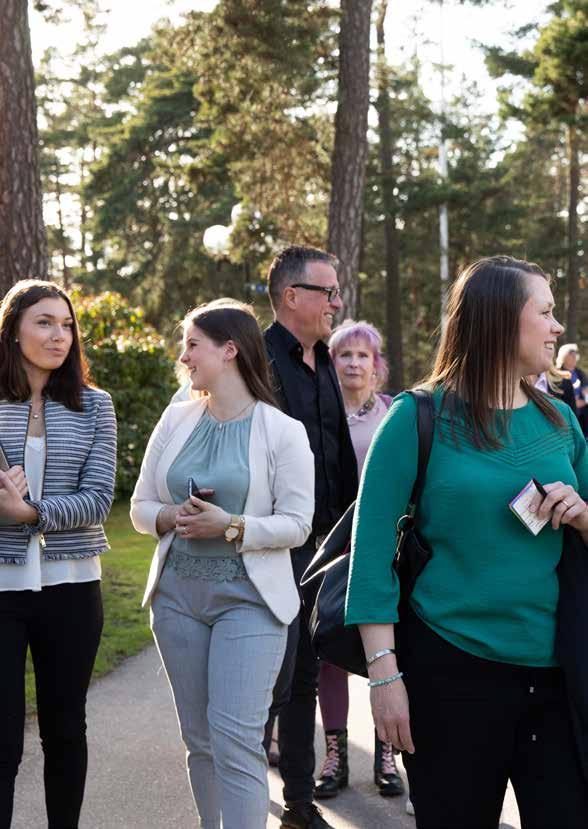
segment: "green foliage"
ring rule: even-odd
[[[84,31],[67,72],[51,52],[40,68],[38,86],[44,177],[54,275],[93,294],[115,291],[145,310],[145,320],[167,334],[190,306],[223,294],[249,300],[247,284],[260,281],[277,247],[292,240],[324,245],[326,239],[334,108],[337,92],[337,6],[330,0],[219,0],[211,14],[191,12],[178,27],[164,21],[144,40],[105,57],[96,48],[101,24],[94,13],[101,0],[74,0],[86,8]],[[442,124],[422,88],[418,58],[403,66],[380,66],[373,81],[383,78],[390,96],[390,123],[393,142],[393,204],[399,252],[406,381],[414,381],[429,371],[440,310],[438,209],[441,202],[449,206],[450,274],[477,256],[502,252],[534,259],[556,275],[566,274],[566,216],[570,184],[566,132],[571,117],[580,138],[580,159],[586,159],[585,98],[579,98],[572,117],[573,93],[585,85],[585,0],[561,0],[549,9],[548,27],[531,22],[514,33],[512,52],[486,46],[489,68],[496,77],[509,73],[513,88],[500,92],[506,114],[522,119],[526,131],[515,139],[502,123],[480,111],[480,91],[464,79],[460,95],[450,102]],[[371,128],[360,282],[361,313],[386,331],[383,219],[385,211],[376,132]],[[215,260],[203,247],[202,234],[210,225],[232,225],[228,254]],[[449,179],[441,181],[438,169],[438,139],[442,131],[449,141]],[[586,257],[586,210],[579,206],[578,257]],[[267,320],[268,304],[262,294],[257,294],[260,315]],[[46,0],[53,10],[65,5],[65,0]],[[551,107],[568,107],[568,115]],[[566,280],[557,280],[565,295]]]
[[[176,40],[180,57],[197,75],[196,93],[201,103],[197,121],[210,131],[191,172],[195,185],[221,168],[229,175],[244,209],[239,233],[231,240],[231,258],[237,261],[246,256],[252,243],[258,253],[251,264],[261,272],[279,244],[294,241],[323,245],[326,238],[333,125],[324,112],[324,103],[333,96],[336,71],[333,9],[323,0],[220,0],[211,15],[191,18]]]
[[[211,224],[226,223],[236,199],[231,183],[226,176],[210,177],[195,189],[188,173],[207,134],[194,122],[200,104],[193,93],[196,76],[185,68],[176,66],[176,51],[172,44],[173,32],[161,26],[152,43],[125,49],[108,57],[103,77],[105,102],[119,107],[119,115],[110,125],[96,131],[95,136],[101,147],[100,157],[93,166],[91,179],[85,188],[86,197],[94,206],[93,235],[100,252],[97,270],[84,276],[84,283],[95,290],[106,287],[122,292],[144,307],[149,320],[160,327],[168,328],[185,314],[187,308],[214,297],[218,289],[229,295],[244,297],[244,280],[240,268],[226,264],[221,268],[207,255],[202,245],[202,232]]]
[[[84,195],[89,165],[96,161],[98,149],[94,136],[96,130],[108,123],[113,116],[107,113],[101,94],[101,74],[103,70],[98,45],[107,27],[101,18],[105,13],[101,6],[102,0],[69,0],[63,7],[80,18],[82,35],[69,54],[52,46],[44,51],[36,76],[41,168],[48,217],[47,226],[51,258],[51,276],[61,280],[66,288],[88,271],[96,268],[97,256],[91,245],[90,223],[92,209]]]
[[[563,0],[561,13],[554,16],[550,23],[542,29],[534,50],[537,57],[537,66],[533,82],[548,98],[552,116],[577,125],[588,125],[588,119],[585,112],[579,112],[579,106],[588,99],[588,7],[585,0]]]
[[[177,386],[174,370],[174,362],[163,341],[151,326],[145,322],[143,311],[139,308],[134,308],[119,294],[107,292],[95,297],[84,297],[74,291],[73,299],[76,309],[88,359],[94,381],[112,395],[118,421],[118,453],[117,496],[130,495],[136,481],[147,442],[151,432]]]
[[[502,91],[503,115],[520,118],[531,137],[543,132],[553,138],[552,155],[557,155],[564,140],[567,146],[567,204],[564,209],[567,214],[567,261],[566,265],[567,321],[568,337],[577,339],[581,287],[580,268],[586,260],[585,248],[586,238],[582,239],[581,202],[582,167],[585,162],[581,136],[585,138],[588,121],[587,108],[588,96],[588,7],[585,0],[561,0],[550,7],[551,19],[537,31],[536,42],[522,56],[533,69],[532,73],[516,69],[511,55],[494,48],[487,59],[494,76],[510,73],[522,75],[528,80],[523,96],[515,95],[513,89]]]

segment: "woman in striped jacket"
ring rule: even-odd
[[[22,280],[9,291],[0,305],[0,546],[0,700],[0,829],[11,826],[15,779],[22,754],[25,716],[24,685],[26,651],[30,647],[35,672],[39,726],[45,760],[44,777],[49,829],[73,829],[78,826],[87,766],[85,700],[102,628],[99,554],[109,548],[102,526],[113,500],[116,454],[116,423],[110,395],[91,386],[71,299],[55,284],[37,280]]]

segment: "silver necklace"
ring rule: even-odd
[[[225,418],[224,420],[220,420],[213,412],[211,408],[210,404],[208,404],[208,409],[209,413],[217,423],[217,428],[222,429],[224,424],[236,420],[242,414],[250,407],[255,403],[255,401],[251,401],[238,412],[234,415],[229,418]]]
[[[369,397],[356,412],[346,414],[347,420],[349,424],[353,419],[358,419],[368,413],[374,406],[376,402],[375,394],[371,393]]]
[[[43,410],[43,405],[41,405],[41,407],[38,412],[35,413],[32,408],[32,403],[31,405],[31,415],[34,420],[39,420],[41,416],[41,414]]]

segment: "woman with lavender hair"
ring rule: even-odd
[[[388,366],[382,354],[382,337],[375,327],[363,321],[355,322],[348,320],[334,330],[329,342],[330,352],[340,381],[350,431],[360,475],[373,436],[379,424],[386,414],[392,399],[379,391],[387,380]],[[347,673],[338,667],[322,662],[319,680],[319,699],[326,741],[326,755],[315,791],[316,798],[331,798],[348,785],[347,724],[349,701]],[[383,796],[399,796],[405,791],[396,767],[391,744],[383,743],[375,735],[374,775],[375,782]]]

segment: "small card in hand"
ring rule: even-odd
[[[550,518],[539,518],[536,513],[529,512],[529,505],[538,492],[544,497],[548,494],[543,488],[540,483],[533,478],[526,485],[513,499],[509,504],[511,510],[531,533],[536,536],[550,520]]]

